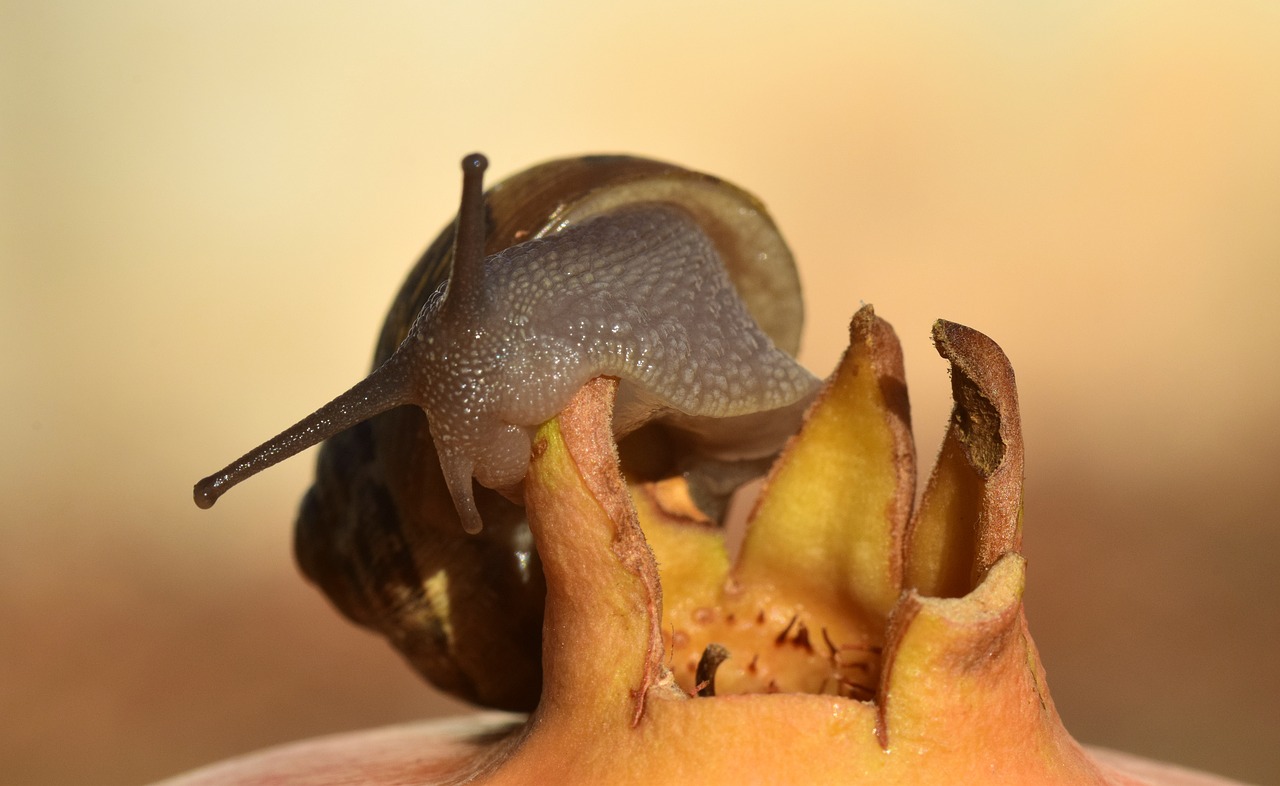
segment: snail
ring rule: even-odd
[[[536,702],[540,686],[541,572],[519,504],[534,428],[556,415],[581,385],[600,374],[620,379],[613,425],[625,463],[641,475],[688,473],[697,498],[713,508],[795,431],[817,388],[817,380],[794,360],[803,313],[790,252],[758,200],[723,180],[652,160],[622,156],[591,156],[544,163],[483,191],[486,158],[475,153],[464,159],[460,212],[421,257],[388,313],[370,376],[292,427],[194,486],[195,502],[204,509],[243,479],[322,441],[316,481],[301,504],[294,545],[302,569],[351,620],[384,633],[427,679],[448,692],[488,706],[526,711]]]

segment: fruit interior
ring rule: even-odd
[[[616,541],[612,551],[641,576],[655,562],[659,580],[643,579],[650,643],[645,645],[659,662],[645,684],[673,680],[686,695],[700,697],[771,693],[818,694],[872,703],[883,690],[885,651],[902,631],[922,599],[959,599],[974,592],[1001,557],[1016,554],[1020,538],[1022,451],[1012,371],[999,347],[976,331],[941,321],[935,326],[934,343],[951,364],[955,410],[939,458],[919,506],[914,506],[916,469],[901,351],[892,328],[866,306],[852,319],[849,349],[808,414],[803,429],[786,446],[748,517],[745,538],[735,560],[730,558],[723,533],[698,512],[681,480],[628,484],[629,505],[613,496],[617,471],[611,442],[574,456],[584,480],[602,485],[594,495],[616,527],[633,516],[642,531]],[[1020,583],[1013,591],[1010,621],[1020,614]],[[541,550],[556,531],[534,528]],[[579,586],[582,577],[568,570],[563,583]],[[549,496],[546,509],[573,507]],[[552,572],[558,556],[552,551],[542,556]],[[538,512],[543,500],[534,498],[529,509]]]

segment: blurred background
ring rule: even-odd
[[[1280,402],[1280,143],[1280,4],[1125,0],[941,2],[711,3],[382,3],[13,1],[0,3],[0,646],[0,783],[138,784],[240,752],[302,737],[459,711],[415,678],[386,644],[344,622],[294,571],[290,522],[314,460],[305,455],[245,485],[208,513],[192,506],[190,484],[338,393],[365,373],[384,311],[408,267],[457,207],[459,156],[476,148],[491,156],[491,181],[547,158],[593,151],[631,152],[676,161],[735,181],[765,199],[797,253],[810,304],[803,360],[820,375],[834,367],[855,308],[868,301],[897,328],[906,352],[919,451],[927,472],[949,412],[947,370],[927,340],[939,316],[978,328],[1002,344],[1017,370],[1027,447],[1026,520],[1029,618],[1064,722],[1079,739],[1261,782],[1280,782],[1280,512]]]

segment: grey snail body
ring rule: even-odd
[[[756,198],[717,178],[637,157],[595,156],[549,162],[525,171],[482,193],[483,156],[464,158],[464,189],[459,216],[430,246],[405,282],[383,325],[372,375],[298,424],[195,486],[196,503],[206,508],[239,481],[324,439],[315,482],[304,500],[297,523],[296,548],[300,566],[347,617],[386,636],[426,678],[448,692],[490,707],[530,710],[539,696],[543,579],[519,503],[532,430],[555,415],[586,380],[604,374],[620,379],[614,426],[619,439],[642,445],[639,474],[691,473],[698,478],[734,477],[732,467],[770,457],[795,430],[818,382],[794,360],[803,314],[792,256]]]

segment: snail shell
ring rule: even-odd
[[[799,284],[789,250],[759,201],[726,181],[656,161],[624,156],[591,156],[544,163],[512,177],[479,196],[483,157],[464,159],[464,197],[459,219],[446,227],[415,265],[387,315],[377,346],[374,374],[312,417],[196,486],[197,503],[207,507],[229,486],[327,436],[297,522],[295,547],[301,568],[351,620],[384,634],[418,671],[443,690],[489,707],[531,710],[540,694],[543,578],[519,502],[529,429],[555,413],[586,378],[605,372],[622,377],[615,431],[643,447],[635,471],[653,476],[695,470],[700,478],[733,477],[735,462],[769,456],[794,429],[817,383],[793,361],[803,320]],[[574,377],[543,366],[577,358]],[[545,349],[531,359],[514,357],[527,344]],[[514,368],[516,382],[493,383]],[[517,341],[506,337],[513,325],[524,332]],[[681,350],[663,359],[667,341]]]

